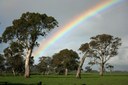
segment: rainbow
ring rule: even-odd
[[[105,11],[107,9],[111,7],[120,2],[122,1],[120,0],[104,0],[104,1],[88,10],[87,10],[76,18],[62,28],[60,29],[62,30],[57,31],[54,35],[44,42],[43,41],[40,43],[40,47],[33,53],[36,58],[38,56],[39,57],[43,55],[44,51],[54,44],[57,40],[58,40],[68,32],[72,30],[73,29],[74,29],[80,24],[84,21],[86,21],[92,18],[98,14]]]

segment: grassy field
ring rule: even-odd
[[[31,77],[27,79],[26,79],[22,76],[0,76],[0,82],[5,82],[14,83],[12,84],[16,83],[20,85],[21,84],[30,84],[35,85],[39,82],[41,81],[42,83],[42,85],[128,85],[128,73],[114,73],[110,75],[111,74],[106,74],[102,77],[95,73],[89,73],[85,74],[82,74],[82,78],[81,79],[77,79],[76,80],[75,75],[70,75],[66,76],[62,75],[44,75],[46,76],[42,75],[31,75]]]

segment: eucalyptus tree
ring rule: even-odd
[[[107,62],[106,67],[110,72],[111,74],[112,70],[113,72],[114,66],[108,63]]]
[[[86,47],[86,43],[81,45],[80,49],[84,54],[85,56],[91,58],[91,62],[92,62],[99,65],[100,67],[100,75],[103,76],[104,70],[105,69],[104,66],[110,59],[118,54],[118,49],[121,44],[121,38],[115,37],[111,36],[113,35],[106,34],[102,34],[100,35],[96,35],[98,36],[91,37],[91,41],[89,42],[87,46]],[[84,61],[84,56],[81,61],[80,66],[82,66]]]
[[[30,66],[30,70],[33,69],[34,65],[34,56],[31,56],[30,59],[30,63],[29,61]]]
[[[10,68],[12,70],[14,77],[16,74],[17,73],[22,73],[24,70],[24,57],[23,46],[17,42],[11,42],[9,47],[5,48],[4,51],[4,56],[6,60],[6,67]]]
[[[26,52],[25,63],[25,76],[26,78],[30,77],[30,58],[32,55],[32,54],[34,47],[39,45],[39,43],[37,41],[39,37],[40,36],[41,36],[45,37],[51,29],[56,28],[54,27],[58,25],[58,23],[55,18],[51,16],[47,16],[46,14],[33,13],[27,12],[28,13],[23,13],[21,17],[19,19],[15,19],[12,24],[12,26],[7,27],[2,35],[3,41],[6,42],[13,41],[17,41],[24,46],[25,50],[23,51]]]
[[[0,54],[0,66],[3,65],[5,59],[3,54]]]
[[[5,66],[5,59],[3,54],[0,54],[0,70],[1,74],[3,70],[4,72]]]
[[[102,34],[100,35],[96,35],[98,36],[91,37],[91,40],[89,44],[90,44],[90,49],[92,50],[93,54],[90,58],[92,58],[94,62],[95,63],[99,65],[100,67],[100,74],[102,77],[105,69],[105,65],[110,59],[118,54],[118,50],[120,45],[121,45],[121,38],[112,36],[113,35],[106,34]]]
[[[61,67],[64,68],[65,72],[65,76],[66,75],[68,74],[68,70],[76,70],[78,66],[78,61],[79,57],[77,53],[75,51],[66,49],[61,50],[60,52],[53,55],[53,60],[52,61],[54,66],[59,67],[57,68]]]
[[[92,70],[91,66],[87,66],[85,67],[86,71],[87,72],[91,72]]]
[[[48,75],[51,69],[51,64],[52,58],[51,57],[47,57],[43,56],[39,58],[39,64],[37,66],[38,70],[43,74],[45,74],[47,71],[47,75]]]
[[[0,43],[2,43],[2,37],[0,37]]]
[[[86,58],[87,57],[88,57],[90,49],[89,48],[89,44],[87,43],[83,44],[82,44],[79,49],[84,55],[83,56],[80,61],[77,71],[76,76],[76,78],[81,78],[81,70],[84,62]]]

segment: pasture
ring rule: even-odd
[[[10,84],[15,85],[13,84],[18,85],[38,85],[39,82],[42,82],[42,85],[128,85],[128,73],[114,73],[110,74],[108,73],[103,76],[99,76],[98,73],[85,73],[87,74],[82,74],[82,78],[80,79],[75,78],[75,74],[71,74],[67,76],[61,75],[31,75],[31,77],[26,79],[26,78],[23,77],[25,76],[0,76],[0,82],[8,82],[8,84],[6,85]]]

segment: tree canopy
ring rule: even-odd
[[[86,43],[81,45],[80,49],[81,51],[86,53],[87,48],[88,49],[88,53],[90,53],[86,56],[89,57],[90,57],[95,64],[99,64],[100,66],[100,75],[103,75],[103,72],[105,68],[104,67],[104,66],[108,60],[111,60],[109,59],[117,55],[118,53],[118,49],[121,44],[121,39],[117,37],[113,37],[112,35],[106,34],[101,34],[93,37],[91,37],[91,40],[88,45]]]
[[[79,57],[77,53],[75,51],[66,49],[61,50],[60,52],[53,55],[53,60],[52,61],[53,65],[57,67],[58,68],[64,68],[66,71],[66,69],[70,70],[74,70],[77,69],[78,65],[78,61]],[[65,73],[66,75],[68,74],[66,73]]]
[[[23,73],[24,71],[24,54],[22,45],[17,42],[11,42],[9,47],[8,47],[4,49],[4,54],[6,61],[6,66],[8,70],[12,70],[13,74],[16,75],[16,73]],[[12,69],[9,69],[10,68]]]
[[[27,13],[23,13],[21,17],[18,19],[13,20],[12,25],[13,26],[8,26],[5,30],[2,35],[3,42],[8,42],[17,41],[25,47],[24,52],[26,52],[25,67],[25,76],[26,78],[30,76],[30,68],[29,64],[30,58],[32,55],[32,54],[34,47],[39,45],[39,42],[38,44],[37,39],[38,39],[40,35],[41,36],[45,37],[51,29],[52,29],[56,26],[58,26],[58,23],[54,17],[50,16],[48,16],[45,14],[34,13],[26,12]]]

